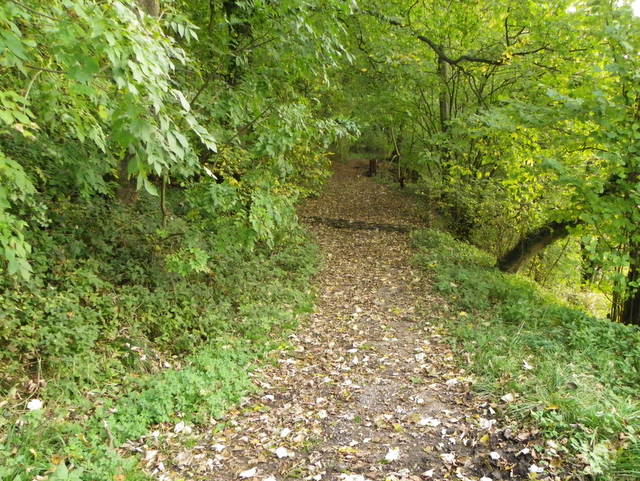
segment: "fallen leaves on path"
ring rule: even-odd
[[[484,400],[474,396],[469,389],[474,380],[455,361],[444,330],[417,315],[418,303],[430,305],[435,313],[446,310],[443,300],[434,295],[422,273],[410,268],[408,237],[401,229],[344,229],[325,222],[309,225],[324,255],[324,268],[315,281],[318,290],[317,309],[306,324],[289,338],[293,350],[272,353],[275,362],[253,374],[262,391],[209,427],[167,426],[163,432],[130,445],[132,450],[147,451],[142,462],[148,473],[159,480],[231,480],[282,481],[296,479],[314,481],[411,481],[452,479],[478,481],[493,481],[509,479],[558,479],[548,459],[560,460],[559,454],[550,453],[532,431],[502,424],[496,413],[500,406],[515,400],[509,392],[499,400]],[[337,165],[337,172],[322,197],[306,203],[301,215],[318,218],[339,218],[362,223],[416,227],[420,221],[405,198],[360,175],[361,165]]]

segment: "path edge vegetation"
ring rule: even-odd
[[[634,480],[640,478],[640,402],[635,394],[640,380],[640,329],[591,316],[561,300],[532,281],[518,275],[499,272],[495,257],[440,230],[425,229],[412,232],[415,265],[429,275],[437,292],[449,302],[436,320],[459,354],[469,353],[470,358],[458,358],[475,376],[474,389],[492,397],[502,408],[499,414],[532,424],[569,460],[574,454],[586,467],[584,476],[601,480]],[[431,306],[423,306],[423,314],[433,320],[435,316],[426,311]],[[508,402],[500,401],[505,394]]]
[[[141,468],[140,456],[122,449],[127,441],[149,438],[154,427],[168,423],[171,431],[176,424],[209,426],[213,429],[223,429],[225,412],[256,388],[251,379],[251,372],[264,362],[270,362],[269,352],[287,347],[286,335],[312,310],[314,293],[309,284],[319,262],[317,250],[301,227],[293,227],[294,235],[287,243],[274,251],[256,250],[232,264],[233,275],[216,286],[229,290],[222,295],[210,294],[216,306],[196,297],[201,315],[215,319],[201,340],[192,339],[193,345],[177,355],[166,349],[167,341],[149,339],[136,330],[135,320],[122,328],[131,330],[131,337],[122,336],[113,346],[98,343],[93,347],[97,352],[75,359],[71,353],[60,359],[62,363],[92,362],[98,365],[91,379],[78,379],[77,366],[57,372],[30,397],[15,389],[2,399],[4,414],[0,419],[0,479],[15,481],[45,479],[50,481],[95,479],[114,480],[148,480]],[[171,315],[191,317],[188,308],[175,308]],[[140,306],[142,320],[148,315],[162,316],[159,312],[144,312],[144,306]],[[190,282],[197,286],[202,283],[192,275],[186,275]],[[179,342],[178,332],[172,331],[173,341]],[[199,328],[189,324],[190,335]],[[33,402],[41,403],[41,407],[33,410]],[[168,292],[155,294],[172,298]],[[174,297],[172,301],[180,303],[184,300]],[[238,304],[229,310],[229,304]],[[114,356],[118,362],[109,361]]]

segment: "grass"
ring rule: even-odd
[[[558,440],[580,456],[587,465],[587,474],[602,480],[639,480],[640,473],[640,330],[592,317],[562,302],[530,281],[518,276],[503,274],[494,268],[495,259],[476,248],[437,230],[424,230],[414,233],[415,262],[432,275],[436,289],[449,300],[455,311],[445,326],[453,336],[458,348],[471,354],[473,361],[471,368],[477,376],[477,389],[499,396],[509,392],[517,395],[517,401],[510,406],[510,414],[536,423],[546,437]]]

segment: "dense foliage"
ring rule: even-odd
[[[248,388],[243,366],[264,349],[270,334],[290,327],[309,301],[306,282],[313,268],[313,253],[297,224],[295,202],[316,192],[328,174],[331,152],[353,143],[370,157],[387,158],[392,176],[437,207],[449,230],[493,255],[504,272],[526,271],[536,281],[557,286],[626,324],[640,324],[639,154],[640,150],[640,22],[626,2],[608,0],[498,1],[384,0],[135,0],[7,0],[0,4],[0,384],[0,405],[10,413],[0,419],[0,478],[27,480],[48,473],[55,479],[105,479],[137,470],[116,456],[115,445],[180,411],[194,417],[214,414]],[[532,324],[532,339],[546,321],[556,329],[549,345],[563,363],[581,350],[601,353],[597,363],[617,369],[599,373],[608,396],[615,388],[622,397],[637,379],[637,331],[607,324],[554,305],[550,320],[535,314],[544,301],[526,287],[474,274],[473,307],[497,309],[508,331],[518,322]],[[181,383],[199,386],[220,383],[219,399],[175,388]],[[615,415],[602,442],[627,429]],[[23,416],[31,399],[43,399],[50,408]],[[616,464],[610,451],[636,452],[614,443],[605,447],[607,464]],[[134,394],[149,401],[136,412],[126,400]],[[496,289],[505,300],[498,309],[488,289]]]
[[[498,256],[502,270],[514,272],[525,267],[539,280],[559,272],[583,272],[568,279],[555,279],[574,288],[583,283],[613,299],[611,318],[629,323],[640,323],[640,302],[636,295],[638,282],[637,179],[638,79],[639,20],[623,2],[596,1],[510,2],[393,2],[363,4],[350,27],[357,52],[356,67],[343,71],[343,82],[354,91],[365,92],[360,96],[347,95],[349,110],[363,123],[363,139],[393,160],[395,174],[401,184],[413,179],[416,191],[438,206],[458,238],[466,239]],[[561,255],[544,255],[543,249],[559,239],[569,240]]]

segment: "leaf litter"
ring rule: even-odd
[[[324,265],[315,282],[318,293],[315,314],[288,339],[293,349],[270,353],[274,361],[252,374],[261,391],[207,426],[189,426],[182,422],[159,427],[151,436],[127,444],[125,449],[142,454],[141,464],[149,476],[160,481],[178,480],[335,481],[410,481],[455,479],[463,481],[535,480],[573,480],[563,470],[562,448],[545,444],[534,429],[514,425],[498,415],[515,397],[509,392],[497,400],[472,393],[473,380],[454,355],[441,322],[431,322],[418,312],[432,312],[431,319],[438,319],[449,310],[444,301],[434,293],[423,273],[410,267],[411,249],[406,231],[424,225],[411,200],[361,175],[367,167],[362,161],[335,164],[335,173],[321,197],[309,200],[299,211],[323,251]]]

